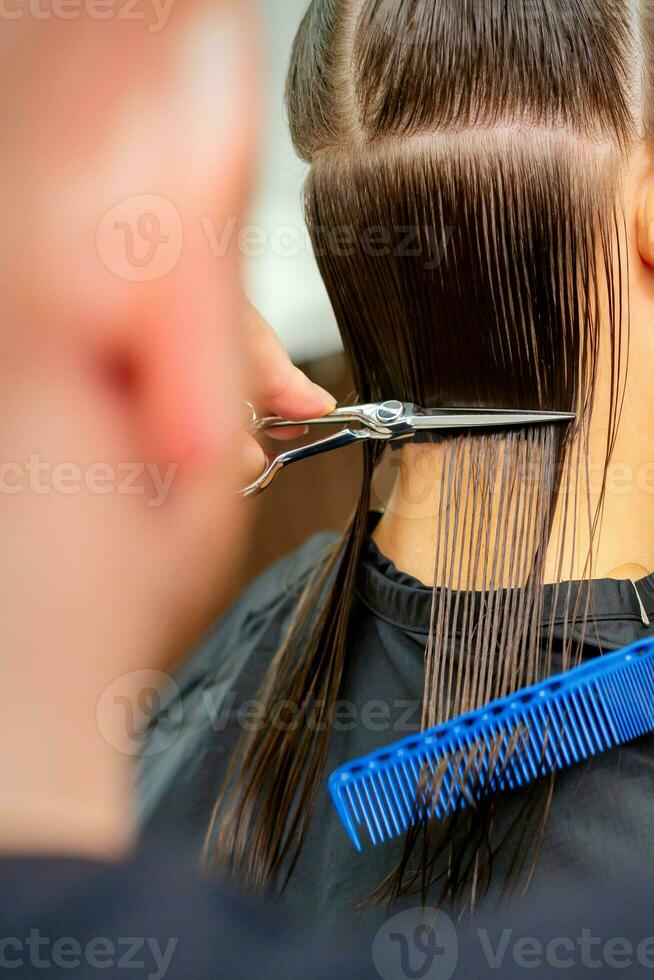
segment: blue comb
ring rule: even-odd
[[[574,765],[654,730],[654,637],[603,656],[467,714],[340,767],[329,778],[329,789],[339,816],[356,848],[361,851],[360,831],[365,830],[373,846],[404,834],[417,819],[439,819],[504,791],[523,787],[539,778]]]

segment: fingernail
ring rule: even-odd
[[[313,382],[313,387],[317,395],[319,395],[321,400],[324,405],[324,410],[326,414],[333,411],[337,406],[337,401],[327,390],[318,385]]]

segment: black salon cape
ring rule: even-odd
[[[148,848],[124,862],[101,864],[81,860],[46,858],[0,858],[0,977],[111,978],[162,980],[304,980],[308,978],[357,980],[378,976],[371,963],[368,942],[359,945],[343,934],[337,948],[292,928],[266,907],[254,905],[232,891],[201,881],[194,861],[180,857],[180,853]]]
[[[654,926],[652,914],[653,883],[642,874],[629,880],[601,882],[595,888],[574,881],[551,883],[530,903],[454,922],[429,913],[427,930],[419,926],[426,912],[416,909],[390,918],[380,929],[354,938],[342,931],[328,942],[317,933],[302,933],[263,906],[257,907],[225,889],[203,883],[179,855],[150,849],[121,864],[98,864],[80,860],[44,858],[0,859],[0,975],[14,978],[90,980],[99,977],[138,980],[418,980],[518,980],[526,975],[557,978],[570,977],[651,977],[654,973]]]
[[[334,927],[355,921],[373,929],[384,921],[385,911],[364,904],[367,896],[395,866],[403,842],[397,841],[356,853],[340,823],[327,793],[326,778],[337,765],[392,743],[418,729],[423,686],[423,656],[428,632],[431,591],[395,569],[369,538],[361,564],[351,624],[347,664],[336,728],[332,735],[323,786],[297,867],[278,901],[295,922]],[[177,678],[182,700],[165,704],[155,722],[144,762],[141,792],[144,835],[189,842],[200,851],[222,777],[264,672],[294,611],[305,578],[321,559],[334,536],[320,535],[265,573],[223,618]],[[528,896],[537,902],[550,882],[566,874],[571,882],[591,882],[604,873],[626,876],[646,870],[654,881],[654,738],[648,736],[564,773],[558,780],[542,848]],[[654,619],[654,576],[635,582],[609,580],[595,581],[585,657],[592,657],[653,634],[643,619]],[[564,629],[561,608],[552,609],[553,588],[545,588],[545,630],[553,617],[557,636]],[[502,799],[495,821],[509,825],[519,811],[520,798]],[[491,908],[500,894],[492,888],[486,900]],[[500,857],[495,878],[499,891],[503,878]]]

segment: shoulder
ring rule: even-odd
[[[338,537],[335,532],[324,532],[311,538],[299,549],[276,563],[254,582],[226,614],[222,616],[175,676],[171,678],[145,733],[140,770],[140,817],[143,822],[161,831],[184,825],[192,836],[201,839],[226,762],[234,748],[244,725],[243,714],[255,700],[269,664],[294,613],[307,580],[321,566]]]
[[[221,673],[233,651],[237,649],[241,665],[244,656],[261,642],[268,648],[271,642],[276,646],[276,638],[295,609],[309,577],[325,560],[338,537],[337,532],[325,531],[311,537],[298,549],[275,563],[254,581],[243,594],[217,622],[177,675],[176,680],[182,694],[194,686],[202,678],[218,669]]]

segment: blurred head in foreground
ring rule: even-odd
[[[17,6],[0,33],[0,214],[0,516],[3,641],[3,737],[12,742],[2,823],[3,844],[29,850],[30,844],[98,848],[98,827],[122,837],[128,822],[111,797],[127,800],[124,759],[141,744],[131,711],[145,689],[156,695],[158,668],[190,644],[212,614],[239,544],[236,453],[241,385],[239,269],[234,240],[223,240],[220,257],[208,246],[206,221],[219,230],[238,219],[247,197],[253,144],[255,42],[246,4],[222,0],[200,1],[149,6],[128,20],[121,4],[83,5],[71,12],[55,5],[37,18],[29,6]]]
[[[46,638],[86,609],[90,625],[100,601],[107,614],[99,619],[119,647],[159,648],[208,613],[235,542],[233,455],[240,381],[238,349],[239,293],[236,249],[228,242],[219,258],[210,250],[203,221],[219,228],[242,211],[248,187],[253,131],[253,38],[244,3],[181,2],[163,12],[147,5],[139,20],[121,18],[119,3],[97,15],[82,5],[75,19],[35,18],[27,9],[3,26],[0,99],[3,145],[0,157],[0,337],[0,443],[3,462],[0,502],[3,543],[3,595],[14,609],[39,597],[38,631]]]

